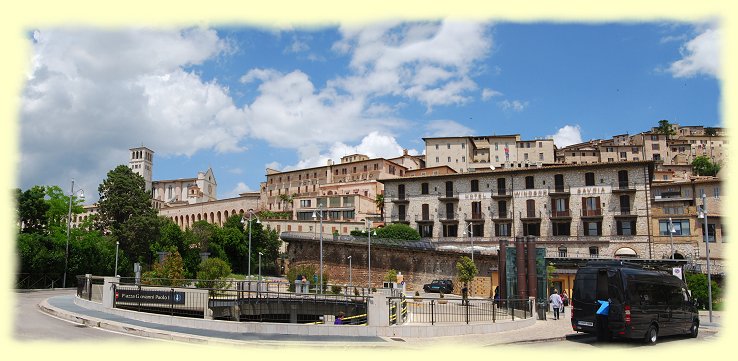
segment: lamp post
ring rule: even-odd
[[[76,193],[74,190],[74,180],[72,179],[70,196],[69,197],[69,206],[67,222],[67,235],[65,253],[65,262],[63,280],[63,288],[66,288],[66,283],[68,263],[69,245],[70,236],[71,220],[72,204],[72,200]],[[84,191],[81,189],[79,190],[81,198],[84,198]]]
[[[368,292],[371,292],[371,239],[372,232],[371,228],[372,222],[368,219],[366,219],[367,232],[368,236]],[[374,235],[376,236],[376,231],[374,231]]]
[[[119,245],[119,241],[116,241],[116,254],[115,269],[114,276],[118,277],[117,267],[118,269],[118,255]]]
[[[349,287],[352,287],[352,256],[348,256],[347,258],[349,261]]]
[[[247,219],[242,215],[241,224],[248,222],[248,228],[249,226],[248,233],[248,269],[247,271],[248,277],[250,280],[251,272],[251,242],[252,236],[251,227],[252,219],[255,218],[257,223],[260,224],[259,218],[254,215],[253,209],[249,209],[248,212],[249,218]]]
[[[673,232],[674,234],[676,230],[675,229],[672,222],[672,218],[670,216],[669,221],[669,233],[670,237],[671,259],[674,259],[674,253],[673,236]]]
[[[323,277],[323,228],[322,224],[323,218],[323,214],[322,205],[318,203],[318,207],[320,222],[320,252],[319,285],[317,285],[321,294],[322,294],[323,282],[322,283]],[[312,217],[315,220],[317,216],[314,210]]]
[[[464,235],[469,235],[469,237],[471,244],[471,259],[474,264],[474,255],[473,236],[473,226],[471,222],[470,221],[467,225],[466,229],[463,234]]]
[[[263,254],[262,252],[258,252],[258,257],[259,255],[258,262],[258,273],[259,271],[258,277],[260,283],[262,277],[261,276],[261,257]]]
[[[709,322],[712,322],[712,299],[711,284],[710,261],[709,241],[708,234],[708,229],[707,210],[706,197],[705,193],[702,193],[702,208],[698,214],[698,218],[703,218],[704,223],[703,224],[704,239],[706,250],[706,265],[708,282],[708,296],[709,318]]]

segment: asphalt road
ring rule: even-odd
[[[509,345],[511,347],[523,347],[529,349],[535,349],[540,351],[565,349],[570,352],[593,350],[617,350],[640,349],[651,349],[658,350],[671,348],[674,346],[705,346],[707,343],[717,341],[718,337],[718,333],[710,332],[700,332],[697,338],[693,338],[686,336],[668,336],[660,337],[655,345],[647,345],[639,340],[626,340],[618,339],[607,342],[598,342],[595,336],[581,334],[577,334],[564,340],[556,340],[541,342],[521,342]]]
[[[75,290],[68,289],[66,290],[47,290],[27,292],[16,292],[14,312],[14,338],[19,341],[33,341],[40,340],[63,341],[71,340],[88,341],[104,340],[109,341],[124,341],[153,342],[157,341],[132,335],[124,334],[93,327],[89,327],[53,317],[40,311],[38,304],[43,300],[50,297],[61,295],[74,294]]]

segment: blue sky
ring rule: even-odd
[[[147,28],[107,29],[83,28],[38,28],[27,37],[32,50],[20,114],[21,154],[19,185],[23,190],[37,184],[68,186],[74,177],[93,201],[97,199],[96,188],[109,170],[128,161],[128,148],[143,144],[155,151],[154,179],[188,178],[212,166],[218,183],[218,198],[231,197],[242,191],[257,190],[267,167],[284,170],[325,164],[326,160],[357,152],[380,157],[398,156],[404,147],[415,153],[423,153],[422,137],[521,133],[522,138],[553,137],[559,146],[618,134],[644,132],[663,118],[681,124],[721,125],[719,51],[720,29],[715,23],[477,23],[440,20],[433,22],[386,22],[361,25],[281,29],[231,26],[227,27],[168,29]]]

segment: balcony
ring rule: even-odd
[[[415,215],[415,222],[418,223],[433,223],[435,218],[434,215]]]
[[[548,190],[549,196],[566,196],[570,195],[570,186],[566,185],[556,185],[553,187],[549,187]]]
[[[550,213],[549,218],[552,219],[571,219],[571,210],[566,209],[568,210],[552,210]]]
[[[470,214],[466,214],[465,212],[465,218],[466,222],[484,222],[485,214],[482,212],[473,212]]]
[[[598,208],[599,209],[582,209],[580,215],[581,218],[602,218],[602,209]]]
[[[678,201],[692,201],[692,198],[688,197],[682,195],[680,191],[673,191],[671,192],[663,192],[662,191],[660,195],[654,195],[653,201],[657,202]]]
[[[534,211],[528,211],[526,212],[519,212],[520,217],[521,221],[526,222],[531,222],[540,221],[542,215],[541,211],[536,212]]]
[[[508,211],[492,215],[492,220],[496,222],[501,222],[505,221],[508,222],[512,220],[512,212]]]
[[[612,186],[612,192],[615,193],[619,193],[636,192],[636,184],[633,182],[615,182]]]
[[[458,220],[458,215],[454,213],[442,213],[440,214],[439,215],[439,221],[443,223],[458,223],[459,219]]]
[[[408,224],[411,222],[407,219],[406,215],[402,215],[395,214],[391,215],[390,220],[391,223],[399,223]]]
[[[505,188],[498,188],[496,192],[492,192],[491,198],[495,199],[506,198],[511,198],[513,193],[512,190],[508,190]]]
[[[459,193],[457,192],[447,191],[445,192],[439,192],[438,195],[438,200],[441,201],[458,201],[459,199]]]
[[[617,218],[630,218],[637,217],[637,215],[634,210],[632,210],[629,208],[623,208],[616,210],[614,213],[614,217]]]
[[[404,193],[401,193],[396,196],[391,194],[390,193],[389,198],[390,202],[397,204],[404,204],[409,203],[409,199],[408,195]]]

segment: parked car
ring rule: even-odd
[[[453,292],[453,284],[451,280],[433,280],[432,282],[423,286],[424,291],[429,293],[432,292],[442,292],[446,294]]]
[[[699,316],[696,306],[684,281],[670,273],[645,269],[636,264],[620,261],[591,261],[577,271],[571,299],[571,324],[574,331],[596,334],[599,340],[606,340],[613,337],[641,339],[650,344],[656,343],[658,337],[663,335],[686,334],[697,338],[699,323]],[[603,311],[608,306],[607,315],[602,312],[598,315],[598,309]]]

